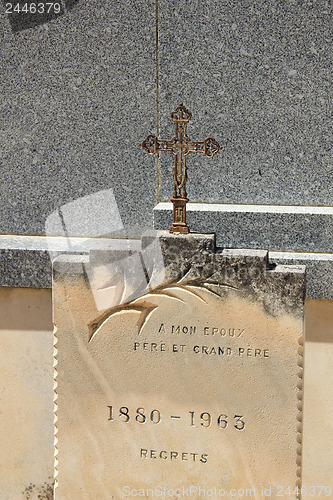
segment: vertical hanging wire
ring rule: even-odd
[[[156,136],[159,137],[160,135],[160,110],[159,106],[160,102],[159,85],[159,17],[158,0],[155,0],[155,74],[156,96]],[[157,169],[156,176],[156,203],[159,203],[161,200],[161,166],[159,153],[157,154],[156,165]]]

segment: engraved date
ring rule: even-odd
[[[239,431],[245,430],[245,425],[244,416],[240,414],[236,414],[231,418],[227,415],[222,413],[214,416],[210,413],[206,412],[198,412],[190,411],[183,415],[176,415],[172,414],[164,415],[164,419],[182,420],[185,424],[191,427],[202,428],[217,427],[222,430],[230,426]],[[162,416],[161,411],[157,409],[147,410],[143,407],[138,407],[135,411],[126,406],[122,406],[116,409],[112,405],[108,405],[108,421],[119,421],[125,423],[132,421],[142,424],[149,422],[153,424],[159,424],[162,420]]]

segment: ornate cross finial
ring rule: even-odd
[[[189,229],[186,223],[186,204],[188,201],[186,190],[187,173],[186,158],[189,153],[196,152],[200,152],[211,158],[219,151],[220,147],[214,138],[210,137],[203,141],[190,141],[186,133],[187,124],[191,118],[191,113],[181,104],[171,113],[171,117],[175,125],[175,135],[169,140],[158,139],[155,135],[149,135],[140,145],[150,154],[154,154],[159,151],[169,151],[173,153],[175,161],[173,168],[174,191],[171,200],[173,204],[173,222],[169,232],[188,233]]]

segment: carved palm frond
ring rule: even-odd
[[[104,312],[90,323],[88,325],[90,343],[96,335],[98,331],[107,320],[113,316],[131,311],[140,313],[138,324],[138,335],[140,333],[155,309],[159,306],[148,301],[148,297],[160,296],[167,297],[183,302],[186,302],[171,291],[175,290],[183,290],[193,295],[205,303],[208,302],[199,294],[201,288],[216,296],[221,295],[209,287],[214,285],[217,289],[224,288],[237,288],[229,284],[210,281],[208,283],[207,278],[200,278],[200,279],[178,282],[164,283],[151,290],[146,294],[132,301],[112,307]]]

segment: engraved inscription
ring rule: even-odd
[[[243,333],[245,332],[245,328],[228,328],[210,327],[206,326],[208,327],[204,327],[203,332],[204,335],[220,336],[225,337],[225,336],[238,338],[242,337]]]
[[[295,480],[297,468],[297,430],[300,401],[297,392],[299,380],[298,352],[302,321],[284,313],[272,315],[240,290],[218,283],[215,289],[212,285],[215,279],[213,274],[210,281],[168,282],[138,298],[103,311],[96,318],[96,304],[92,302],[88,311],[81,305],[91,303],[91,292],[82,277],[82,297],[70,292],[78,286],[76,279],[67,286],[60,282],[61,302],[55,319],[60,331],[60,372],[61,406],[59,440],[61,444],[59,466],[61,497],[82,498],[82,483],[93,498],[102,498],[106,491],[115,498],[122,498],[122,485],[131,484],[134,492],[150,484],[180,485],[202,484],[204,488],[216,484],[227,490],[245,488],[249,481],[263,486],[265,492],[270,485],[289,484]],[[73,470],[80,483],[72,494]],[[75,312],[75,327],[68,318],[67,310]],[[78,370],[73,370],[73,361],[76,357]]]
[[[182,420],[183,424],[195,428],[204,428],[215,427],[221,429],[227,429],[229,426],[239,431],[245,430],[245,425],[244,415],[239,414],[235,414],[232,419],[227,415],[221,412],[218,416],[208,412],[201,412],[189,411],[182,415],[164,415],[163,419],[168,420],[169,418],[178,420]],[[135,410],[131,409],[127,406],[121,406],[115,410],[113,405],[108,405],[108,420],[126,423],[133,421],[142,424],[148,423],[159,424],[162,420],[162,414],[159,409],[147,410],[143,407],[139,407]]]
[[[266,348],[266,349],[248,346],[246,347],[237,346],[235,347],[201,345],[187,346],[187,344],[180,344],[161,342],[152,342],[145,341],[141,342],[134,342],[133,347],[133,351],[139,352],[146,352],[157,353],[161,352],[182,353],[189,352],[194,354],[198,354],[212,356],[235,356],[244,358],[265,359],[270,358],[270,350]]]
[[[203,463],[207,463],[208,456],[209,455],[205,453],[200,455],[199,453],[187,452],[169,451],[161,450],[161,451],[145,449],[141,448],[140,453],[140,458],[152,459],[157,458],[164,460],[168,460],[173,461],[177,460],[188,461],[192,461],[194,462],[199,461]]]
[[[172,335],[183,334],[193,335],[196,334],[208,336],[217,336],[224,337],[239,338],[243,337],[245,332],[245,328],[228,327],[206,326],[200,329],[199,325],[171,325],[171,326],[161,323],[158,329],[158,334],[164,334],[171,333]]]

